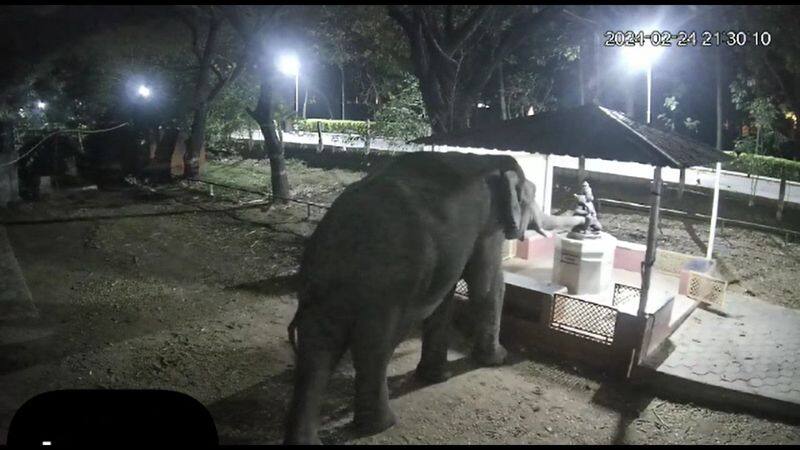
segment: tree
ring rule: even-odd
[[[385,13],[385,7],[380,5],[326,5],[310,11],[308,20],[314,24],[308,26],[314,41],[313,45],[319,58],[332,64],[338,71],[341,117],[345,118],[345,101],[348,96],[362,98],[364,102],[377,107],[390,95],[396,93],[396,87],[401,84],[408,73],[407,54],[407,45],[395,28],[393,21]],[[352,88],[350,92],[345,92],[346,87]]]
[[[474,7],[448,5],[442,6],[422,6],[406,7],[390,5],[387,13],[400,26],[409,45],[409,54],[414,74],[419,79],[421,92],[433,131],[437,133],[462,129],[468,127],[475,104],[496,69],[517,46],[536,29],[545,26],[550,19],[554,18],[558,8],[547,8],[543,10],[527,7],[504,7],[483,5]]]
[[[280,6],[269,5],[256,7],[240,6],[225,7],[224,11],[227,18],[243,42],[247,64],[257,71],[259,82],[259,91],[256,107],[252,109],[247,109],[247,113],[258,123],[264,138],[265,151],[270,163],[272,196],[278,200],[289,198],[289,184],[282,144],[278,138],[275,120],[275,111],[273,103],[273,89],[275,72],[274,63],[274,48],[268,45],[272,36],[267,31],[276,32],[278,19],[287,11]]]
[[[215,6],[195,6],[188,8],[179,8],[178,14],[191,33],[192,50],[197,62],[194,89],[191,106],[192,122],[184,156],[185,166],[184,177],[193,178],[199,175],[199,159],[205,146],[207,121],[210,105],[225,86],[231,81],[236,79],[245,67],[241,56],[236,62],[221,54],[220,50],[225,47],[224,16]]]
[[[418,82],[414,77],[409,75],[399,86],[396,94],[390,95],[388,99],[378,107],[375,113],[375,121],[374,133],[380,136],[395,137],[406,139],[412,139],[430,134],[430,128],[428,119],[425,114],[425,110],[420,91]]]

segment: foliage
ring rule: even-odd
[[[321,132],[362,135],[366,135],[367,131],[367,125],[366,121],[347,120],[306,119],[295,121],[294,126],[296,131],[312,132],[317,133],[317,124],[321,124]]]
[[[751,131],[737,139],[734,147],[736,151],[757,154],[779,154],[778,149],[789,139],[779,131],[782,119],[779,108],[772,97],[757,96],[752,89],[756,84],[755,79],[748,79],[740,74],[735,81],[731,83],[732,100],[737,110],[743,111],[746,115],[747,122],[754,127],[756,131]]]
[[[400,36],[386,13],[384,5],[324,5],[317,9],[318,18],[312,30],[314,49],[320,58],[337,67],[345,68],[345,76],[350,89],[355,88],[355,92],[346,92],[348,97],[358,96],[369,104],[379,103],[407,73],[407,44]]]
[[[658,114],[657,118],[665,128],[671,131],[686,134],[697,134],[700,120],[693,119],[684,112],[680,107],[680,103],[678,99],[686,90],[680,85],[675,95],[665,97],[663,105],[664,112]],[[681,116],[684,119],[681,121]]]
[[[779,179],[784,175],[787,180],[800,182],[800,161],[796,161],[768,156],[748,153],[738,153],[732,161],[723,164],[723,169],[733,171],[741,172],[753,175],[770,177]]]
[[[250,73],[244,73],[222,91],[211,106],[206,127],[208,147],[215,147],[229,142],[232,134],[236,132],[258,130],[258,125],[246,111],[245,106],[255,104],[258,96],[259,85]]]
[[[185,79],[187,67],[185,40],[161,19],[149,23],[116,27],[112,30],[89,36],[52,53],[35,67],[19,90],[22,94],[12,106],[22,125],[47,125],[59,127],[84,125],[94,126],[103,121],[178,119],[179,123],[185,121],[183,104],[189,96],[185,92]],[[153,92],[152,98],[145,102],[135,96],[135,90],[140,82],[147,83]],[[36,104],[40,99],[47,104],[40,120],[26,123],[25,119],[38,115]]]
[[[781,5],[762,5],[757,7],[738,6],[735,10],[736,29],[763,30],[768,31],[772,37],[770,45],[756,49],[735,47],[730,50],[737,74],[730,86],[732,102],[743,117],[746,131],[735,141],[735,149],[739,151],[777,156],[785,154],[784,148],[789,140],[798,141],[798,127],[787,118],[800,112],[800,36],[793,32],[796,27],[796,16],[800,11],[797,6]]]
[[[430,134],[431,130],[417,80],[407,75],[398,92],[390,95],[387,101],[380,105],[375,114],[375,123],[374,134],[386,137],[394,137],[408,140]]]
[[[388,100],[379,106],[375,114],[375,122],[371,123],[369,132],[373,136],[408,139],[430,134],[430,130],[417,80],[408,75],[397,92],[389,95]],[[366,121],[308,119],[295,122],[295,128],[300,131],[316,132],[318,122],[323,132],[351,134],[362,136],[367,136],[367,125]]]

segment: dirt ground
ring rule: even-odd
[[[1,217],[5,221],[41,221],[7,226],[8,234],[41,317],[35,321],[0,321],[0,443],[5,443],[9,421],[20,404],[35,394],[58,388],[162,388],[183,391],[204,403],[214,417],[222,444],[264,444],[280,442],[286,406],[292,385],[293,356],[285,332],[297,302],[285,279],[296,270],[305,235],[310,234],[321,213],[296,204],[269,206],[257,203],[260,197],[216,187],[212,198],[208,186],[181,184],[149,191],[131,187],[115,191],[85,191],[25,205]],[[533,352],[512,352],[511,363],[498,368],[475,368],[465,356],[464,338],[455,331],[450,359],[456,376],[444,383],[422,387],[410,377],[419,357],[420,339],[414,334],[399,347],[390,366],[391,404],[400,421],[396,426],[375,436],[357,436],[349,429],[354,375],[347,356],[333,377],[323,408],[323,441],[327,443],[402,443],[696,444],[700,443],[773,444],[800,444],[800,426],[751,415],[671,402],[560,364]],[[790,279],[798,268],[798,244],[785,245],[771,236],[728,228],[720,233],[719,254],[741,276],[741,286],[763,299],[798,307],[798,287]],[[365,174],[350,171],[312,169],[292,160],[288,166],[294,196],[328,204],[347,185]],[[266,187],[267,167],[255,161],[227,161],[213,163],[208,178],[253,189]],[[603,225],[620,239],[643,240],[647,218],[639,214],[606,212]],[[675,250],[699,252],[690,230],[704,236],[702,227],[664,219],[662,246]]]

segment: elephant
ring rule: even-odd
[[[527,180],[515,158],[505,155],[481,155],[451,152],[417,152],[401,155],[380,170],[347,187],[333,203],[308,240],[301,259],[298,275],[298,309],[287,330],[296,356],[294,389],[288,414],[284,438],[284,444],[319,444],[318,430],[321,399],[331,373],[346,350],[350,350],[355,373],[354,423],[361,433],[374,434],[393,426],[397,420],[388,403],[387,368],[392,354],[411,326],[422,322],[422,351],[415,375],[426,382],[443,382],[447,377],[447,331],[451,317],[455,284],[462,278],[466,281],[474,314],[481,320],[475,325],[473,359],[482,366],[502,365],[507,353],[498,340],[505,286],[502,269],[502,243],[509,238],[523,240],[527,228],[545,235],[544,229],[568,229],[585,222],[585,218],[546,215],[535,202],[535,185]]]

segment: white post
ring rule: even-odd
[[[551,210],[553,187],[553,168],[550,159],[550,155],[545,155],[545,161],[544,194],[544,199],[542,207],[544,212],[547,214],[551,214]]]
[[[297,116],[299,113],[299,70],[295,75],[295,112]]]
[[[648,64],[647,69],[647,101],[646,120],[646,124],[651,124],[651,100],[652,78],[652,69],[651,64]]]
[[[706,259],[711,259],[713,251],[716,228],[717,220],[719,196],[719,189],[721,170],[721,162],[717,162],[716,164],[714,188],[714,192],[711,217],[709,239],[707,247],[707,252]]]

